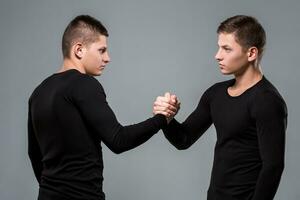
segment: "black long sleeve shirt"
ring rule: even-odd
[[[61,73],[54,74],[43,81],[34,91],[29,100],[28,125],[28,151],[29,155],[35,175],[40,185],[39,199],[43,200],[50,199],[86,199],[90,200],[95,199],[106,199],[102,190],[103,172],[103,163],[101,146],[100,142],[104,142],[110,150],[116,153],[120,153],[134,148],[143,143],[156,133],[164,126],[166,126],[166,118],[162,115],[157,115],[140,123],[128,126],[122,126],[117,120],[113,112],[106,101],[106,96],[101,85],[94,77],[83,74],[76,70],[72,69]]]
[[[227,88],[234,84],[235,79],[215,84],[206,91],[201,98],[197,107],[182,124],[173,119],[164,131],[165,136],[173,145],[179,149],[185,149],[189,147],[214,123],[217,134],[217,141],[215,146],[213,167],[211,176],[211,180],[207,198],[209,200],[269,200],[273,199],[278,187],[284,166],[285,134],[287,123],[287,110],[285,102],[274,86],[263,76],[262,80],[239,96],[233,97],[228,94]]]

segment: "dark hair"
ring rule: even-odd
[[[247,49],[251,47],[256,47],[258,50],[258,56],[259,60],[260,60],[263,54],[265,45],[266,43],[266,35],[265,31],[260,23],[254,17],[242,15],[237,15],[227,19],[220,24],[217,30],[217,34],[224,33],[232,33],[235,35],[236,41],[244,48],[242,49]]]
[[[63,57],[65,58],[69,58],[70,54],[70,50],[72,46],[75,42],[79,41],[86,45],[88,45],[98,40],[100,34],[108,37],[108,32],[101,22],[94,18],[88,15],[80,15],[76,17],[68,24],[68,25],[65,30],[62,39],[62,47]]]

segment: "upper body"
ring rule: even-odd
[[[228,94],[227,88],[234,84],[234,79],[216,84],[208,89],[203,95],[195,111],[180,125],[174,118],[164,130],[165,135],[170,142],[179,149],[185,149],[189,147],[209,128],[211,124],[214,124],[217,134],[217,141],[215,147],[213,167],[210,186],[208,193],[208,199],[252,199],[269,199],[274,196],[279,183],[284,164],[285,137],[285,133],[287,121],[287,109],[284,100],[273,85],[264,77],[259,82],[239,96],[233,97]]]
[[[215,148],[214,162],[208,196],[208,200],[271,200],[275,195],[280,179],[284,165],[285,134],[287,122],[287,109],[283,99],[276,89],[263,75],[260,64],[266,41],[266,34],[260,23],[252,16],[238,15],[227,19],[220,24],[217,31],[219,48],[215,56],[222,74],[227,75],[233,75],[234,79],[216,84],[207,90],[203,95],[196,110],[181,124],[173,119],[164,131],[168,140],[179,149],[184,149],[190,147],[213,123],[217,132],[217,140]],[[161,102],[170,103],[175,100],[164,96],[154,103],[154,113],[161,113],[161,108],[165,108]]]
[[[77,198],[96,199],[100,197],[104,197],[102,190],[102,175],[103,167],[102,154],[100,142],[104,142],[113,152],[120,153],[133,148],[141,144],[147,140],[166,124],[166,118],[161,115],[157,115],[141,123],[129,126],[122,126],[117,120],[113,112],[107,103],[105,93],[101,85],[95,78],[73,69],[60,73],[54,74],[42,82],[34,91],[29,100],[28,137],[29,141],[29,153],[36,177],[41,187],[66,196]]]
[[[120,153],[138,146],[147,140],[167,124],[165,116],[159,114],[140,123],[128,126],[121,126],[107,102],[105,93],[101,85],[93,76],[99,76],[110,61],[107,49],[107,41],[108,33],[105,27],[97,20],[89,16],[81,15],[73,19],[66,28],[62,39],[63,63],[59,73],[53,74],[42,82],[34,91],[29,100],[28,125],[28,151],[36,177],[40,185],[39,199],[104,199],[104,194],[102,190],[102,180],[103,162],[100,142],[105,143],[114,153]]]

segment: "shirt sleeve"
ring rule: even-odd
[[[42,169],[43,171],[42,156],[38,142],[35,134],[32,122],[31,111],[30,103],[29,101],[28,112],[28,120],[27,124],[28,136],[28,153],[33,169],[35,176],[38,182],[40,184]]]
[[[271,92],[266,92],[259,97],[257,97],[254,107],[254,116],[256,123],[258,138],[259,148],[262,161],[262,168],[260,172],[256,186],[255,192],[252,200],[272,200],[274,197],[278,187],[284,167],[285,139],[285,133],[287,125],[287,110],[286,105],[283,99],[279,96]]]
[[[119,123],[115,115],[106,100],[106,96],[102,86],[94,77],[85,76],[78,81],[74,86],[73,92],[72,90],[74,101],[87,127],[99,141],[103,141],[106,146],[115,153],[121,153],[136,147],[145,142],[167,124],[166,118],[162,115],[157,115],[142,122],[133,125],[123,126]]]
[[[180,123],[174,119],[171,121],[167,127],[163,129],[164,134],[171,144],[173,144],[177,149],[181,150],[189,148],[193,144],[202,136],[207,129],[211,126],[212,122],[210,111],[209,99],[208,90],[202,95],[197,107],[188,117],[183,123]]]

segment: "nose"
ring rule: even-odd
[[[217,61],[221,61],[222,60],[221,56],[221,52],[220,51],[222,50],[219,49],[216,54],[215,57],[215,58]]]
[[[104,57],[104,61],[106,64],[110,62],[110,57],[108,53],[107,51]]]

